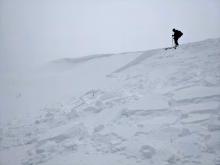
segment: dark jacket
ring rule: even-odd
[[[182,32],[178,30],[174,30],[174,34],[173,37],[175,38],[179,38],[184,34]]]

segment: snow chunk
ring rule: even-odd
[[[210,97],[219,96],[220,98],[220,87],[207,87],[201,86],[198,86],[194,87],[190,87],[185,89],[179,90],[174,93],[174,99],[178,101],[181,100],[190,99],[206,97]]]
[[[169,107],[168,100],[167,102],[166,98],[160,95],[154,94],[153,93],[151,94],[145,95],[145,96],[138,100],[134,102],[129,102],[131,103],[126,104],[126,107],[129,107],[129,109],[147,110],[162,109],[168,109]]]
[[[211,101],[209,102],[194,103],[186,105],[181,105],[177,107],[177,110],[180,110],[186,112],[199,112],[201,113],[207,111],[205,110],[210,110],[208,111],[212,112],[212,110],[216,110],[219,106],[219,102]]]

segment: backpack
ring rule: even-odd
[[[177,34],[179,38],[184,34],[180,31],[177,31]]]

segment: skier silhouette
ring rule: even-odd
[[[178,39],[184,34],[180,31],[175,29],[173,29],[174,34],[172,36],[174,40],[175,45],[175,49],[179,44],[178,43]]]

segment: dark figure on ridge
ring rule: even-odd
[[[172,36],[174,40],[175,45],[175,49],[179,44],[178,43],[178,39],[184,34],[180,31],[175,29],[173,29],[174,34]]]

